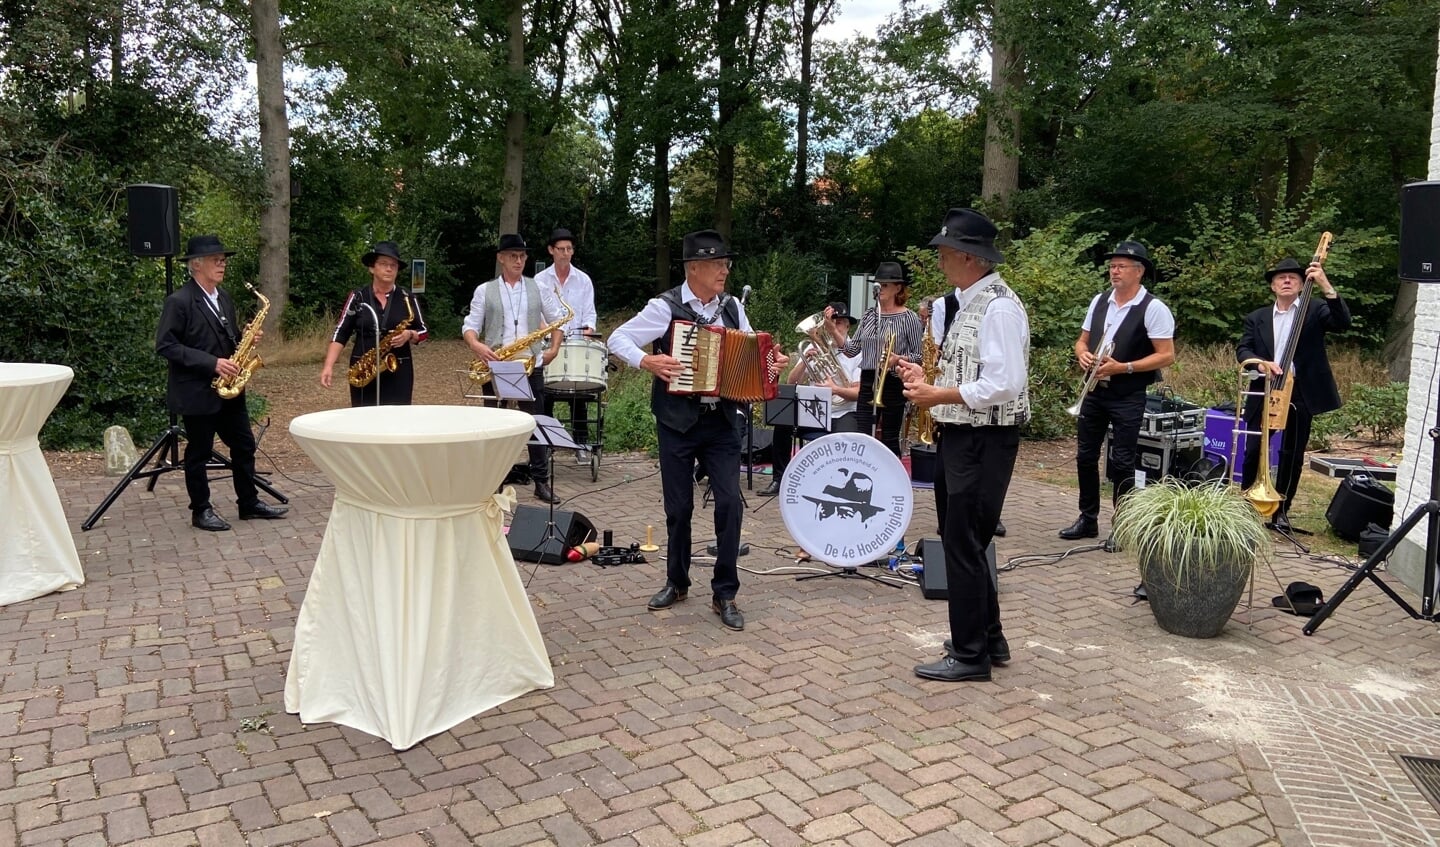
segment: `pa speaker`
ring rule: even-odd
[[[129,249],[133,255],[145,257],[166,257],[176,255],[179,251],[179,235],[178,202],[176,189],[170,186],[154,184],[135,184],[127,187]]]
[[[924,564],[920,582],[922,596],[927,599],[948,599],[948,590],[945,555],[941,542],[936,539],[922,539],[920,551]],[[998,572],[996,560],[996,547],[992,540],[986,552],[989,572],[993,588],[998,593]]]
[[[1399,276],[1402,280],[1420,283],[1440,283],[1440,181],[1410,183],[1403,187],[1401,197],[1401,214]]]
[[[558,510],[554,512],[554,532],[548,526],[550,509],[523,505],[517,507],[507,536],[508,544],[515,559],[546,564],[566,564],[566,552],[571,548],[596,538],[595,528],[589,519],[576,512]]]

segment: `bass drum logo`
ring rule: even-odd
[[[904,537],[914,507],[910,479],[899,459],[873,437],[852,433],[836,433],[811,441],[796,454],[782,479],[779,496],[781,516],[792,538],[816,560],[840,567],[850,567],[871,562],[889,553]]]

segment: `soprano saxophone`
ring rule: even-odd
[[[569,322],[573,316],[573,311],[563,299],[559,301],[564,313],[559,319],[511,342],[493,351],[497,359],[504,361],[514,360],[542,338]],[[469,378],[476,387],[482,387],[493,379],[489,361],[478,359],[470,364]],[[534,366],[534,356],[527,356],[524,360],[526,375],[531,374]]]
[[[246,289],[254,293],[260,302],[260,307],[250,322],[246,325],[236,349],[229,358],[241,369],[235,376],[216,376],[211,385],[223,399],[232,399],[242,393],[254,372],[264,365],[258,354],[258,336],[270,305],[270,300],[251,284],[246,282]]]

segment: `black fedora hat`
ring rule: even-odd
[[[220,254],[228,257],[234,255],[236,251],[226,249],[217,235],[211,234],[193,236],[188,240],[185,254],[180,257],[181,261],[187,261],[194,258]]]
[[[898,262],[887,261],[879,263],[873,277],[873,282],[895,282],[907,287],[910,283],[905,273],[904,267]]]
[[[1126,240],[1119,243],[1113,252],[1105,254],[1102,258],[1107,261],[1117,257],[1135,260],[1141,263],[1145,268],[1147,273],[1153,274],[1155,269],[1154,264],[1148,254],[1147,248],[1139,242]]]
[[[576,239],[569,229],[563,228],[556,228],[551,234],[547,242],[547,247],[553,246],[558,242],[564,240],[572,241],[572,246]]]
[[[528,252],[528,248],[522,236],[515,233],[507,233],[500,236],[497,248],[497,252],[515,251],[515,250]]]
[[[837,301],[829,304],[829,307],[832,311],[831,319],[836,320],[842,319],[853,322],[853,317],[850,315],[847,304],[841,301]]]
[[[1279,261],[1276,265],[1265,272],[1265,276],[1267,283],[1271,282],[1276,275],[1287,272],[1292,272],[1300,275],[1303,281],[1306,270],[1297,260],[1291,257],[1286,257]]]
[[[373,266],[376,260],[382,256],[392,258],[403,267],[404,261],[399,252],[397,243],[391,241],[380,241],[373,244],[370,250],[362,256],[362,264],[368,267]]]
[[[951,208],[947,213],[939,233],[929,241],[928,247],[946,246],[971,254],[998,264],[1004,261],[1003,256],[995,246],[994,241],[998,234],[998,230],[990,219],[976,210],[968,208]]]
[[[723,258],[734,258],[737,254],[731,252],[719,232],[714,230],[702,230],[686,234],[683,239],[682,250],[682,262],[700,261]]]

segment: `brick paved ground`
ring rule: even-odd
[[[939,655],[945,604],[867,581],[742,574],[746,631],[725,631],[698,595],[668,612],[648,613],[643,602],[664,581],[661,565],[522,567],[558,681],[403,752],[347,727],[303,724],[283,712],[282,689],[294,624],[331,500],[318,474],[275,482],[294,498],[291,518],[210,536],[188,528],[178,473],[151,495],[133,486],[95,531],[75,535],[90,582],[76,591],[0,608],[0,845],[542,844],[571,845],[1413,844],[1436,843],[1440,819],[1392,763],[1389,751],[1440,754],[1440,633],[1407,619],[1372,587],[1362,588],[1313,639],[1301,636],[1299,620],[1266,608],[1240,612],[1221,638],[1200,642],[1168,636],[1127,596],[1136,576],[1123,559],[1098,552],[1002,573],[1002,606],[1015,660],[988,684],[947,685],[915,679],[910,667]],[[652,464],[607,457],[600,483],[617,487],[577,498],[572,505],[624,541],[642,538],[646,522],[664,526]],[[1019,479],[1011,490],[1000,557],[1059,550],[1053,531],[1073,518],[1073,493]],[[774,504],[751,494],[746,536],[757,548],[742,564],[758,572],[788,563],[769,549],[786,541]],[[108,479],[60,480],[73,526],[103,497]],[[1291,558],[1275,565],[1282,583],[1303,577],[1332,594],[1345,574]],[[557,489],[570,497],[591,487],[580,468],[561,466]],[[920,492],[916,527],[934,524],[928,492]],[[1267,572],[1256,594],[1265,601],[1278,590]]]

